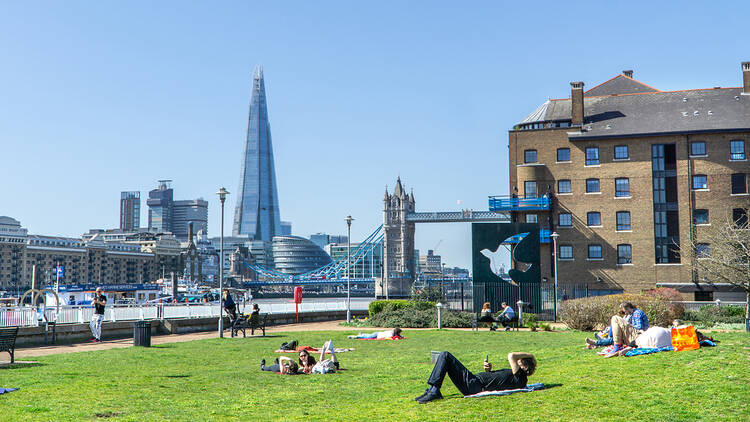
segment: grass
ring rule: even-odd
[[[750,336],[740,332],[714,334],[721,342],[718,347],[678,353],[671,352],[627,358],[604,359],[582,348],[584,333],[569,331],[564,332],[408,331],[404,341],[359,341],[346,339],[347,331],[290,333],[276,338],[216,339],[160,345],[150,348],[131,348],[36,357],[39,364],[0,369],[0,387],[20,387],[19,391],[0,396],[0,421],[41,420],[255,420],[259,421],[298,420],[352,421],[357,420],[426,420],[750,420]],[[497,368],[507,367],[506,354],[511,351],[528,351],[536,354],[540,366],[530,381],[562,385],[543,391],[477,399],[463,399],[448,379],[443,388],[446,399],[420,406],[411,399],[422,392],[431,369],[430,350],[450,350],[471,369],[479,371],[486,353]],[[261,356],[272,362],[275,350],[284,340],[297,339],[302,344],[318,346],[331,337],[337,347],[356,347],[356,351],[339,355],[345,371],[330,375],[282,376],[257,369]]]

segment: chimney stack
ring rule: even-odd
[[[571,103],[572,109],[571,113],[572,125],[576,125],[580,126],[583,124],[584,116],[584,96],[583,92],[584,82],[571,82]]]
[[[632,79],[634,71],[632,70],[623,70],[622,73],[625,76]]]
[[[742,93],[746,95],[750,95],[750,62],[742,62],[743,80],[743,91]]]

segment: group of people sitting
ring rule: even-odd
[[[325,342],[320,350],[319,360],[317,360],[310,354],[308,350],[303,349],[299,351],[297,362],[287,356],[282,356],[276,359],[274,365],[266,365],[265,358],[260,361],[260,370],[274,372],[288,375],[305,374],[324,374],[336,372],[340,367],[333,344],[332,339]],[[330,359],[325,357],[327,350],[331,355]]]
[[[619,314],[612,317],[609,326],[595,335],[595,339],[587,338],[585,340],[587,349],[595,349],[599,347],[606,347],[600,354],[605,357],[622,356],[634,348],[660,348],[671,346],[671,330],[667,328],[649,325],[649,320],[645,313],[629,302],[624,302],[620,305]],[[682,325],[681,320],[675,319],[672,323],[675,328]]]
[[[489,302],[485,302],[481,311],[480,312],[480,316],[476,321],[491,323],[490,331],[494,331],[497,330],[497,323],[502,324],[506,331],[510,330],[510,325],[514,322],[518,320],[514,310],[510,305],[509,307],[505,301],[501,303],[502,310],[496,318],[493,315]]]

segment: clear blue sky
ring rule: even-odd
[[[415,192],[418,210],[487,209],[487,195],[508,193],[507,130],[549,97],[568,97],[570,81],[583,80],[589,88],[627,69],[635,69],[635,78],[663,90],[741,85],[740,61],[750,60],[747,26],[748,2],[628,2],[614,6],[604,2],[370,2],[137,2],[5,2],[0,3],[0,213],[19,219],[31,233],[77,237],[91,228],[110,228],[118,226],[120,190],[140,190],[144,199],[160,178],[173,179],[176,199],[202,197],[209,200],[209,235],[219,233],[219,208],[215,193],[221,185],[236,194],[245,132],[253,66],[261,63],[265,70],[282,218],[294,223],[294,234],[307,236],[315,232],[344,233],[347,213],[355,218],[352,239],[362,238],[380,224],[384,186],[392,188],[397,175]],[[425,251],[444,239],[437,251],[451,265],[470,267],[470,227],[466,224],[418,226],[417,247]],[[231,194],[225,216],[230,223],[236,198]],[[145,198],[141,220],[146,226]]]

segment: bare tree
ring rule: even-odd
[[[728,283],[745,291],[746,295],[746,306],[745,325],[746,331],[750,331],[750,227],[746,217],[737,222],[728,217],[725,223],[713,227],[702,233],[699,239],[694,239],[692,244],[684,244],[681,248],[681,256],[690,258],[697,268],[701,277],[707,280],[709,284],[718,283]]]

